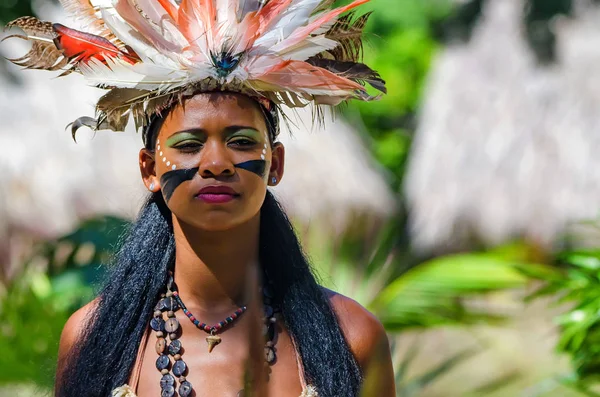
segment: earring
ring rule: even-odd
[[[155,188],[155,186],[154,182],[152,182],[149,187],[149,190],[153,192]]]
[[[276,177],[272,177],[272,184],[276,184],[277,182],[277,178]]]

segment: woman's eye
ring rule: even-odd
[[[253,140],[252,140],[244,138],[238,138],[240,139],[233,140],[229,142],[229,145],[240,146],[246,146],[246,147],[255,145],[257,143]]]
[[[186,152],[196,151],[199,150],[202,146],[203,145],[199,142],[185,142],[174,146],[175,149]]]

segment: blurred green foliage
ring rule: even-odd
[[[556,304],[566,308],[565,312],[556,318],[556,323],[559,328],[560,335],[557,347],[558,352],[567,354],[571,359],[574,370],[573,376],[565,377],[564,381],[589,395],[598,396],[592,390],[593,386],[598,386],[600,379],[600,249],[590,249],[586,250],[569,250],[556,255],[556,267],[543,267],[522,269],[525,275],[543,281],[543,286],[528,297],[529,301],[540,297],[552,297]]]
[[[13,0],[2,0],[0,3],[0,26],[4,25],[9,22],[19,17],[24,16],[35,15],[33,10],[31,1]]]
[[[34,255],[25,264],[23,273],[0,293],[0,346],[6,347],[0,355],[0,385],[15,384],[33,384],[40,388],[39,393],[50,390],[53,384],[59,338],[64,325],[71,314],[92,299],[95,293],[94,286],[104,275],[105,269],[100,265],[118,248],[120,235],[125,231],[128,221],[108,216],[91,219],[82,223],[74,232],[54,240],[43,242],[38,245]]]
[[[0,302],[0,317],[2,321],[0,328],[0,346],[4,347],[0,356],[0,384],[23,383],[33,383],[44,389],[50,389],[53,383],[54,371],[59,338],[62,329],[71,312],[55,302],[63,299],[58,292],[53,290],[52,285],[47,276],[42,273],[33,273],[12,284],[4,293]]]
[[[514,243],[483,252],[464,253],[436,258],[424,261],[415,266],[406,266],[404,254],[395,244],[397,235],[402,232],[396,222],[369,239],[359,242],[351,235],[341,235],[333,248],[317,229],[310,234],[305,244],[315,259],[314,265],[319,275],[327,275],[320,280],[327,287],[352,297],[376,315],[390,332],[397,332],[415,328],[427,328],[452,325],[464,325],[478,323],[496,323],[503,319],[502,315],[494,314],[491,307],[473,307],[468,304],[486,293],[522,288],[530,281],[520,270],[524,268],[543,266],[532,264],[531,248],[524,244]]]

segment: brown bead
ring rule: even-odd
[[[181,383],[186,381],[186,377],[185,376],[181,376],[179,379],[180,384]]]
[[[181,359],[181,355],[180,354],[176,354],[173,356],[174,360],[179,360]]]
[[[177,333],[170,333],[169,336],[171,340],[174,340],[178,338],[178,337]]]
[[[169,311],[168,310],[167,315],[170,318],[174,318],[175,316],[175,315],[173,311]]]
[[[164,327],[166,332],[173,333],[174,333],[178,330],[179,326],[179,323],[177,319],[175,318],[170,318],[165,322],[165,326]]]
[[[166,341],[163,337],[157,339],[155,346],[157,354],[161,355],[162,354],[163,354],[166,348]]]
[[[168,290],[170,291],[167,291],[166,295],[167,297],[171,297],[173,295],[172,291]]]
[[[158,331],[157,333],[156,331],[156,336],[160,338],[160,337],[164,337],[164,333],[162,331]]]
[[[161,316],[162,312],[160,310],[156,310],[154,313],[154,316],[157,317]]]
[[[169,369],[163,369],[162,371],[161,369],[161,374],[163,375],[167,375],[169,373]]]

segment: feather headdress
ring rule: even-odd
[[[370,0],[356,0],[346,6],[331,10],[332,0],[60,0],[65,9],[86,25],[89,32],[82,32],[31,17],[23,17],[9,23],[6,28],[18,27],[25,33],[8,36],[30,41],[34,44],[24,57],[9,60],[28,69],[63,70],[61,76],[74,72],[81,73],[92,85],[110,90],[97,103],[97,118],[83,117],[73,122],[73,131],[84,125],[97,129],[123,130],[132,116],[137,127],[144,126],[152,116],[185,96],[215,90],[239,92],[269,101],[277,106],[302,107],[312,103],[333,106],[352,98],[367,101],[379,98],[367,94],[366,83],[382,93],[386,92],[385,83],[376,71],[359,62],[362,49],[362,32],[370,13],[356,18],[352,9]]]

